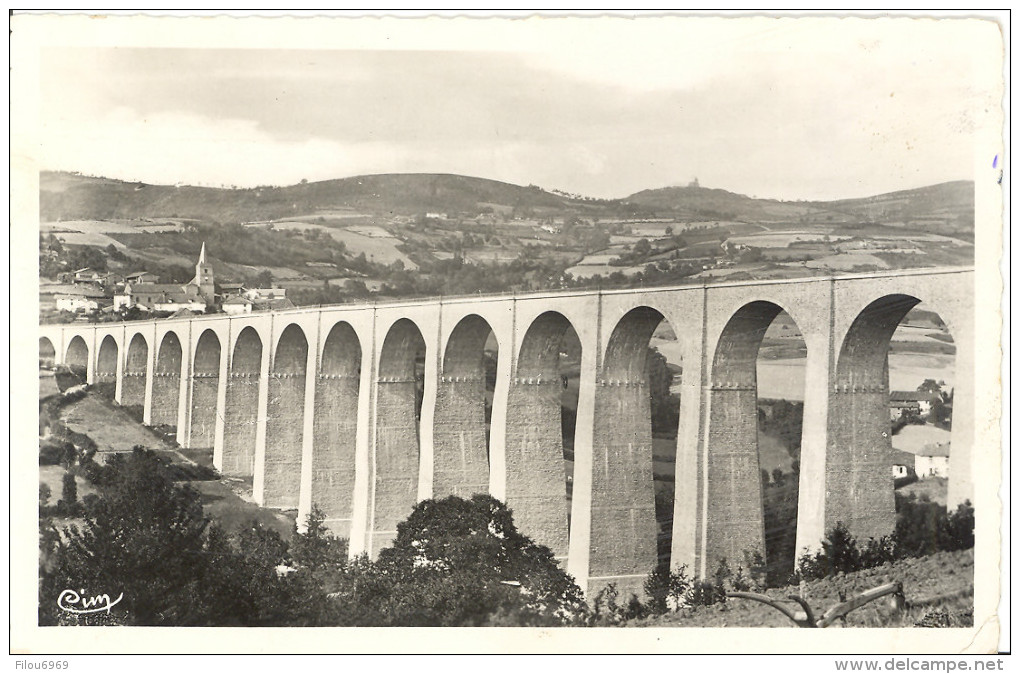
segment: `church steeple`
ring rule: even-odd
[[[207,260],[205,243],[203,242],[201,250],[196,267],[196,275],[193,282],[199,288],[199,294],[203,296],[208,302],[213,302],[215,294],[213,267]]]

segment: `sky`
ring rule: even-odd
[[[648,19],[607,25],[576,20],[564,31],[564,24],[519,22],[484,39],[382,41],[376,49],[368,42],[335,40],[335,48],[45,47],[40,56],[40,168],[154,183],[223,186],[283,185],[375,173],[427,172],[463,174],[605,198],[691,181],[754,196],[793,200],[855,197],[974,177],[975,134],[996,101],[975,85],[972,59],[973,33],[954,21],[779,21],[691,20],[677,23]]]

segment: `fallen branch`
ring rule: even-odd
[[[896,609],[900,610],[906,605],[901,582],[893,582],[864,592],[827,610],[820,618],[816,618],[811,608],[804,599],[796,595],[790,595],[788,600],[778,600],[763,594],[748,592],[728,592],[727,597],[748,599],[768,605],[780,612],[799,627],[808,628],[824,628],[829,626],[835,621],[843,618],[852,611],[882,597],[893,595]],[[796,611],[783,603],[796,603],[802,610]]]

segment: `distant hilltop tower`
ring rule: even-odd
[[[215,293],[214,282],[214,274],[212,265],[207,262],[205,243],[203,242],[199,258],[196,267],[196,275],[191,284],[198,286],[199,294],[209,302],[213,302]]]
[[[695,188],[696,188],[700,187],[699,182],[697,177],[695,177],[688,185],[688,187]]]

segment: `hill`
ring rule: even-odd
[[[386,174],[361,176],[281,187],[236,188],[154,185],[60,172],[43,172],[40,176],[40,212],[42,221],[132,219],[165,217],[190,218],[227,223],[262,221],[332,211],[375,214],[412,215],[430,211],[479,213],[491,209],[562,212],[569,208],[572,201],[534,186],[524,187],[487,179],[445,174]]]
[[[814,220],[860,224],[875,223],[973,239],[974,185],[972,181],[956,181],[862,198],[829,201],[795,202],[758,199],[720,189],[711,189],[697,186],[669,187],[639,191],[623,201],[665,214],[687,219],[737,220],[751,222]]]
[[[168,282],[185,282],[193,276],[192,263],[204,242],[216,260],[219,282],[256,282],[264,274],[291,291],[296,304],[329,304],[367,296],[396,297],[553,289],[602,284],[609,288],[727,280],[790,278],[844,272],[973,264],[973,183],[950,183],[861,199],[826,202],[780,202],[692,185],[642,191],[622,200],[602,200],[479,178],[445,174],[380,174],[278,187],[234,188],[158,185],[46,171],[40,175],[40,278],[51,279],[84,266],[124,274],[145,270]]]
[[[820,213],[825,209],[821,206],[809,205],[801,203],[754,198],[720,189],[707,188],[696,186],[684,186],[644,190],[626,197],[625,201],[653,210],[661,214],[668,213],[680,218],[710,220],[772,221],[785,220],[794,220],[811,213]]]
[[[856,219],[872,222],[881,222],[890,226],[898,226],[973,240],[974,218],[974,183],[970,181],[954,181],[915,189],[900,191],[864,198],[833,201],[814,204],[820,208],[848,215]]]
[[[156,185],[60,172],[40,173],[40,208],[42,221],[135,219],[169,217],[225,223],[257,222],[298,216],[321,215],[338,217],[371,216],[413,216],[430,212],[469,215],[491,212],[542,217],[576,213],[597,217],[670,217],[680,220],[722,220],[752,222],[802,222],[810,218],[835,222],[874,222],[972,239],[974,200],[972,181],[959,181],[862,198],[822,202],[793,202],[754,198],[721,189],[687,186],[643,190],[620,200],[593,200],[552,193],[533,185],[527,187],[488,179],[448,174],[376,174],[279,187],[219,188],[173,185]]]

